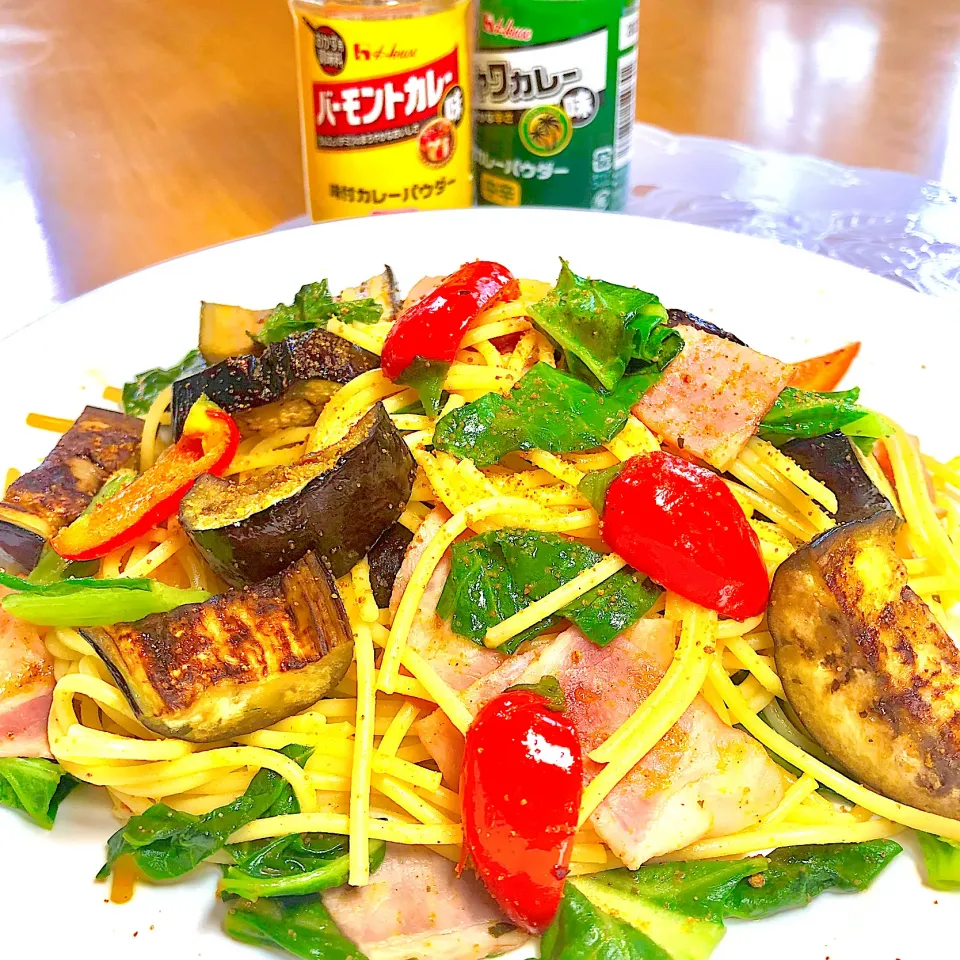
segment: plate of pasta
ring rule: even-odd
[[[735,957],[924,958],[950,937],[960,872],[960,445],[948,398],[957,319],[939,302],[821,257],[699,227],[600,214],[536,211],[457,211],[330,224],[257,237],[171,261],[88,294],[4,339],[0,450],[0,821],[8,944],[34,951],[41,922],[101,954],[281,955],[329,960],[477,960],[486,956],[676,960]]]

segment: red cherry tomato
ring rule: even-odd
[[[553,919],[561,900],[577,826],[582,789],[582,760],[579,740],[573,722],[550,708],[542,695],[518,689],[498,696],[483,707],[467,733],[461,784],[461,802],[465,847],[488,890],[514,924],[534,934],[542,933]]]
[[[519,296],[519,285],[509,270],[497,263],[489,261],[476,261],[464,265],[432,291],[399,315],[386,338],[381,358],[383,372],[390,379],[396,381],[416,358],[448,364],[453,361],[468,324],[485,308],[498,299],[511,300]]]
[[[602,533],[609,546],[629,563],[661,585],[701,605],[738,621],[765,611],[769,591],[769,582],[757,537],[739,504],[721,478],[712,472],[666,452],[658,451],[630,459],[608,489],[604,505]]]

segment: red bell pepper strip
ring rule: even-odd
[[[464,265],[433,290],[399,315],[387,336],[381,356],[383,373],[391,380],[416,386],[433,412],[438,412],[440,388],[447,371],[458,350],[467,326],[484,309],[498,300],[512,300],[520,296],[519,284],[505,267],[492,261],[476,261]]]
[[[789,385],[804,390],[826,392],[834,390],[840,382],[859,352],[861,346],[861,342],[854,342],[828,354],[807,359],[793,364],[793,373]]]
[[[113,497],[98,504],[89,512],[61,531],[52,541],[53,548],[63,558],[73,561],[98,559],[134,540],[175,513],[181,501],[199,476],[209,473],[219,477],[232,461],[239,443],[239,431],[232,417],[202,396],[190,409],[180,439],[160,455],[155,464]]]
[[[889,452],[884,438],[879,438],[874,445],[872,452],[882,472],[895,492],[897,488],[897,483]],[[936,502],[937,493],[932,474],[925,464],[923,470],[928,495],[932,503]],[[906,434],[918,457],[921,455],[921,447],[919,438],[912,434]]]
[[[583,779],[580,743],[573,723],[550,706],[546,696],[528,689],[515,689],[494,698],[482,708],[467,733],[461,780],[461,805],[464,836],[464,858],[468,853],[482,881],[511,921],[532,934],[542,933],[554,918],[562,897],[577,826]]]
[[[602,536],[611,548],[636,569],[650,576],[654,581],[688,599],[739,621],[765,611],[769,590],[769,581],[756,535],[735,498],[719,475],[662,450],[630,459],[607,489],[602,520]]]

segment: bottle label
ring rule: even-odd
[[[636,3],[610,2],[590,6],[594,23],[584,23],[584,7],[578,4],[577,20],[564,35],[563,4],[520,0],[481,0],[478,53],[475,61],[477,128],[474,156],[480,202],[504,205],[535,204],[620,209],[625,206],[635,106],[638,11]]]
[[[476,104],[479,119],[488,123],[490,111],[507,110],[521,112],[538,103],[560,103],[575,123],[583,127],[593,120],[606,88],[607,75],[608,34],[605,28],[583,36],[539,47],[479,51],[476,58]]]
[[[311,214],[316,221],[413,208],[428,209],[467,206],[472,202],[470,77],[468,67],[467,1],[440,13],[410,19],[347,20],[318,17],[293,7],[297,20],[304,137],[304,157]]]

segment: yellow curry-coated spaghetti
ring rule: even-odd
[[[107,672],[100,666],[95,685],[83,687],[76,681],[92,672],[93,651],[75,631],[50,630],[46,637],[59,679],[50,733],[55,754],[74,776],[108,787],[118,809],[140,812],[157,799],[189,812],[200,812],[241,793],[264,758],[252,747],[201,747],[160,740],[137,724]],[[428,454],[423,440],[413,447],[423,472],[407,514],[421,518],[434,502],[462,511],[478,505],[439,536],[430,556],[442,554],[444,544],[475,522],[480,528],[487,513],[542,529],[551,526],[540,522],[546,508],[556,521],[554,526],[575,536],[585,528],[564,519],[590,513],[574,486],[591,467],[601,469],[610,462],[595,454],[560,455],[534,450],[514,470],[478,469],[447,454]],[[746,485],[736,489],[743,502],[772,518],[766,523],[789,545],[808,538],[823,524],[813,500],[830,509],[836,497],[785,456],[761,441],[752,440],[732,473]],[[544,340],[525,314],[529,304],[543,295],[547,286],[536,281],[521,281],[522,298],[487,310],[470,327],[460,350],[462,364],[490,369],[491,354],[475,349],[499,336],[532,334],[532,346],[519,339],[512,355],[497,355],[489,381],[479,376],[463,382],[455,370],[447,389],[452,398],[467,400],[481,385],[499,387],[504,374],[511,384],[532,358],[543,359]],[[344,386],[326,407],[316,428],[288,428],[244,444],[230,473],[238,476],[294,460],[320,435],[335,439],[378,401],[399,391],[376,370]],[[175,585],[194,585],[216,589],[220,584],[175,527],[105,558],[100,567],[103,576],[147,575]],[[930,509],[920,512],[926,490],[915,467],[909,473],[905,458],[893,460],[902,477],[897,489],[905,496],[924,543],[934,540],[940,549],[930,566],[952,561],[947,535],[929,527]],[[402,626],[436,562],[428,558],[408,588],[406,604],[388,637],[380,672],[379,689],[389,690],[403,661]],[[749,671],[761,689],[778,686],[771,659],[757,654],[749,644],[750,635],[764,635],[763,621],[756,621],[745,634],[731,634],[727,647],[736,659],[724,674]],[[680,715],[697,691],[726,714],[725,689],[718,689],[719,676],[694,673],[687,693],[669,699],[670,716]],[[631,416],[621,436],[607,446],[619,460],[659,446],[645,426]],[[371,789],[398,829],[381,828],[382,835],[400,842],[425,842],[398,826],[414,824],[418,817],[379,791],[375,773]],[[151,463],[162,416],[171,399],[167,390],[154,403],[145,422],[144,458]],[[353,752],[354,727],[342,732],[300,734],[298,741]],[[335,331],[368,349],[381,347],[388,327],[366,331],[341,324]],[[381,693],[376,701],[386,724],[403,710],[418,710],[413,701],[402,702]],[[352,779],[349,768],[343,767],[335,782],[344,800],[329,809],[330,814],[349,818],[346,801]],[[430,803],[422,788],[414,788],[421,823],[451,816]],[[640,728],[654,731],[667,722],[656,695],[640,719]],[[420,415],[413,420],[400,412],[393,416],[399,426],[429,439],[431,419]],[[620,757],[614,744],[630,741],[630,723],[594,754],[599,761]],[[360,630],[370,624],[370,594],[351,607]],[[438,689],[438,677],[429,676],[426,683],[414,675],[419,695]],[[955,494],[947,468],[942,468],[941,489]],[[629,770],[631,756],[645,752],[643,741],[619,762]],[[584,797],[587,813],[606,780]],[[303,720],[320,720],[314,729],[321,730],[325,714],[308,711]],[[448,707],[459,726],[469,722],[456,706]],[[282,765],[302,792],[306,787],[289,765]],[[90,722],[82,723],[72,712],[75,701]],[[403,742],[414,748],[417,739],[407,734]],[[359,768],[372,773],[372,760]],[[414,766],[429,772],[422,759]],[[356,571],[353,587],[363,574]]]
[[[230,842],[253,841],[299,833],[334,833],[349,837],[349,884],[370,883],[372,842],[428,847],[452,862],[462,859],[464,834],[456,782],[447,780],[421,738],[424,720],[439,710],[455,731],[467,732],[477,709],[410,639],[439,574],[449,569],[450,547],[460,539],[508,527],[561,534],[598,551],[601,559],[551,592],[487,629],[485,640],[490,655],[541,620],[562,618],[564,609],[627,566],[604,542],[601,518],[580,484],[591,475],[667,446],[664,440],[632,413],[619,433],[601,446],[562,454],[535,448],[510,454],[489,468],[432,446],[439,418],[411,408],[418,395],[406,385],[391,382],[378,367],[339,387],[313,422],[245,436],[225,477],[239,483],[296,463],[334,444],[379,403],[403,437],[416,465],[412,497],[399,514],[399,524],[422,540],[391,603],[380,606],[375,596],[373,563],[364,558],[336,582],[353,632],[354,663],[333,693],[295,715],[225,742],[202,744],[163,737],[144,727],[112,673],[77,629],[49,628],[42,633],[56,679],[48,730],[51,753],[72,777],[104,788],[121,820],[161,803],[184,814],[203,815],[242,796],[259,770],[272,770],[289,784],[299,811],[257,818],[236,831]],[[842,774],[770,725],[770,710],[786,699],[766,613],[736,622],[668,590],[644,616],[672,632],[675,648],[670,662],[635,710],[588,751],[595,773],[584,789],[569,873],[576,878],[620,866],[621,860],[597,832],[593,815],[632,770],[671,736],[691,708],[709,710],[725,731],[742,731],[785,762],[779,802],[748,827],[717,835],[710,832],[661,856],[671,861],[739,857],[786,845],[852,843],[891,837],[908,827],[960,842],[960,822],[893,801]],[[892,485],[874,455],[862,454],[862,465],[904,519],[897,545],[913,589],[948,629],[960,598],[960,460],[944,464],[922,453],[898,426],[885,441]],[[722,478],[753,528],[769,576],[799,548],[836,526],[837,493],[766,439],[750,438]],[[538,280],[520,280],[520,298],[483,310],[470,324],[446,376],[443,415],[492,392],[504,396],[535,363],[558,364],[555,346],[531,320],[531,309],[551,288]],[[98,578],[147,578],[172,586],[221,593],[225,587],[175,517],[101,558]],[[140,468],[149,470],[168,443],[172,390],[156,396],[144,417]],[[355,324],[332,320],[328,330],[375,355],[382,351],[391,323]],[[292,745],[313,750],[302,764],[277,751]],[[35,427],[65,430],[67,423],[34,416]],[[540,643],[552,642],[563,630],[551,625]]]

